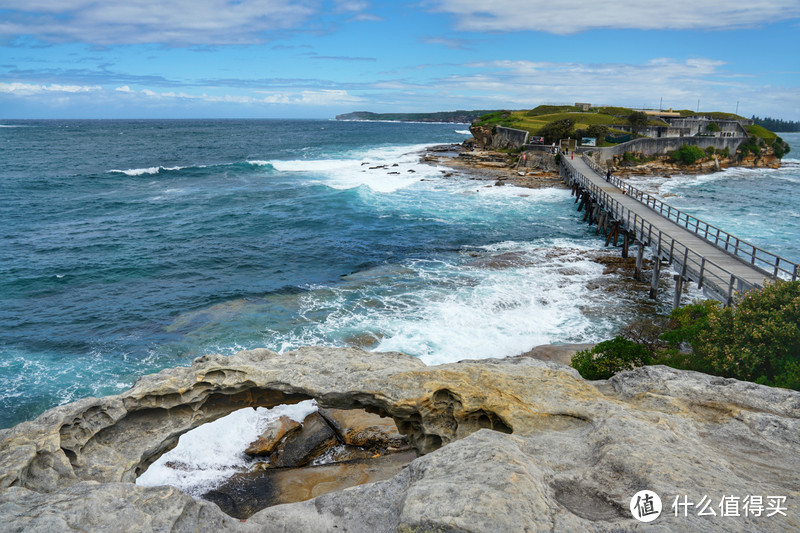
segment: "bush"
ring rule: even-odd
[[[648,125],[649,121],[649,117],[646,113],[639,111],[634,111],[628,115],[627,119],[632,128],[634,132],[637,132]]]
[[[701,149],[695,146],[684,144],[677,150],[669,154],[672,161],[682,164],[693,164],[697,161],[705,157],[705,152]]]
[[[674,310],[665,326],[662,319],[634,323],[621,329],[621,335],[599,344],[592,349],[579,352],[572,357],[572,365],[585,379],[605,379],[620,371],[647,364],[662,364],[681,369],[691,370],[773,386],[800,390],[800,282],[778,280],[738,296],[735,304],[724,308],[717,301],[705,300]]]
[[[716,152],[716,150],[714,146],[710,146],[705,149],[705,152],[708,157],[713,156]]]
[[[577,352],[572,358],[571,365],[586,379],[595,380],[609,378],[618,372],[649,364],[650,360],[648,351],[645,347],[630,340],[618,336],[613,339],[599,343],[594,348]]]
[[[710,314],[708,332],[699,336],[699,347],[702,354],[719,375],[770,385],[800,390],[800,282],[778,281],[767,284],[763,289],[748,291],[741,297],[736,305],[718,309]]]
[[[711,122],[706,126],[706,130],[709,132],[717,132],[721,131],[721,127],[716,123],[715,122]]]
[[[574,124],[573,120],[568,118],[551,122],[542,127],[538,132],[538,135],[545,137],[546,142],[557,142],[562,139],[569,137],[572,131]]]

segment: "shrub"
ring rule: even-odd
[[[721,127],[716,123],[715,122],[711,122],[706,126],[706,130],[709,132],[717,132],[721,131]]]
[[[554,121],[547,124],[539,130],[538,135],[545,137],[546,142],[556,142],[567,137],[571,134],[574,123],[572,119],[565,119]]]
[[[572,358],[571,365],[586,379],[595,380],[609,378],[618,372],[649,364],[650,357],[647,349],[643,346],[625,338],[618,336],[613,339],[599,343],[594,348],[577,352]]]
[[[705,149],[705,152],[708,157],[715,155],[716,150],[714,146],[710,146]]]
[[[752,290],[743,294],[736,305],[718,309],[710,314],[708,332],[700,335],[699,342],[701,351],[718,374],[759,383],[800,390],[800,283],[778,280],[765,286],[760,290]]]
[[[682,164],[693,164],[707,155],[703,150],[695,146],[684,144],[677,150],[669,154],[672,161]]]
[[[635,111],[630,113],[627,118],[629,123],[634,131],[637,132],[648,125],[649,119],[648,115],[646,113],[639,111]]]

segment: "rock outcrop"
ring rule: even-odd
[[[188,367],[167,370],[140,379],[130,390],[118,396],[86,399],[55,408],[34,420],[0,432],[0,518],[6,531],[334,531],[725,531],[800,531],[800,481],[800,393],[662,367],[646,367],[623,373],[607,381],[587,382],[569,367],[528,357],[472,361],[429,367],[413,357],[395,353],[370,353],[355,349],[305,348],[280,355],[267,350],[246,351],[230,357],[204,356]],[[225,515],[217,506],[166,487],[144,488],[134,484],[135,477],[188,430],[242,407],[290,403],[310,398],[326,408],[358,408],[394,418],[398,428],[423,455],[387,480],[329,493],[307,501],[270,507],[242,522]],[[660,494],[665,509],[656,521],[641,525],[629,512],[630,497],[644,488]],[[709,498],[716,516],[698,516],[698,507],[681,507],[677,517],[671,507],[676,497],[697,504]],[[742,507],[743,498],[760,495],[766,509],[758,516]],[[739,516],[722,516],[722,498],[738,498]]]

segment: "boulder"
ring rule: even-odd
[[[363,410],[320,409],[319,414],[335,429],[342,441],[349,445],[370,448],[389,449],[407,446],[407,438],[400,434],[394,421],[390,418],[369,413]]]
[[[264,432],[260,435],[258,439],[252,442],[245,451],[245,454],[252,456],[267,456],[273,453],[273,452],[281,441],[302,427],[300,423],[285,416],[281,416],[279,419],[269,424]]]
[[[313,459],[338,443],[336,435],[331,427],[319,413],[315,412],[307,416],[303,422],[301,429],[289,435],[279,443],[277,447],[270,457],[270,466],[278,468],[283,467],[297,467],[306,465]]]
[[[258,349],[229,356],[203,356],[189,367],[170,369],[140,379],[131,390],[110,398],[89,398],[51,409],[34,420],[0,431],[0,518],[6,531],[308,531],[590,531],[594,532],[675,531],[793,532],[800,530],[800,483],[800,393],[660,366],[638,368],[601,381],[588,382],[567,366],[530,357],[477,360],[428,367],[413,357],[395,353],[371,353],[349,348],[305,348],[282,354]],[[391,417],[421,455],[391,478],[324,494],[307,501],[267,507],[243,522],[231,519],[216,506],[165,487],[138,487],[132,481],[187,430],[243,407],[290,403],[314,397],[322,408],[361,409]],[[638,522],[628,509],[634,494],[645,488],[660,495],[664,507],[660,517],[648,524]],[[745,512],[742,501],[763,497],[764,513]],[[739,516],[722,506],[724,498],[738,503]],[[716,516],[697,514],[707,499]],[[674,512],[675,503],[687,501],[689,505]]]

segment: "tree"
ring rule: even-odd
[[[562,139],[569,137],[572,132],[572,129],[574,125],[574,120],[567,118],[560,120],[554,121],[547,124],[540,129],[538,133],[541,136],[545,137],[546,142],[557,142]]]
[[[647,126],[649,122],[649,118],[647,114],[641,111],[634,111],[627,117],[629,123],[633,129],[634,133],[638,133],[641,129]]]
[[[609,133],[609,127],[605,125],[599,124],[594,125],[590,125],[587,130],[587,136],[597,138],[598,142],[604,139]]]
[[[706,127],[707,131],[712,133],[721,131],[721,127],[716,123],[714,122],[710,122]]]

